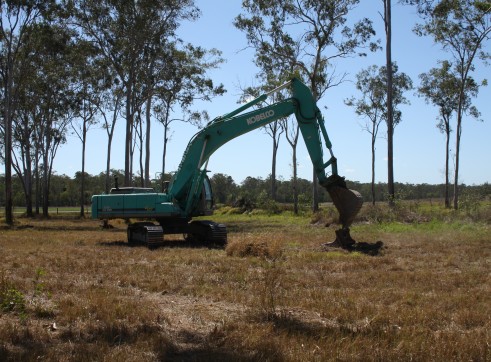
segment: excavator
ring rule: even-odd
[[[213,119],[190,140],[177,171],[161,192],[155,192],[152,188],[118,187],[112,188],[109,194],[97,195],[92,196],[92,218],[106,220],[119,218],[140,220],[128,225],[127,232],[128,242],[155,246],[162,242],[164,235],[171,234],[184,234],[190,240],[224,245],[227,241],[226,225],[206,220],[193,220],[193,217],[207,216],[213,214],[214,202],[210,181],[207,175],[207,167],[210,156],[224,144],[235,138],[272,122],[294,114],[314,168],[319,184],[327,190],[339,214],[339,221],[342,226],[336,233],[338,243],[350,245],[354,243],[349,233],[349,228],[364,202],[358,192],[347,188],[345,179],[338,175],[337,164],[321,113],[309,88],[297,78],[292,78],[290,81],[250,101],[231,112]],[[267,97],[288,87],[291,92],[291,97],[279,102],[260,108],[249,109],[268,99]],[[324,144],[329,152],[329,158],[325,160],[323,154]]]

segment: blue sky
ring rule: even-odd
[[[215,83],[223,83],[228,91],[225,95],[199,107],[208,111],[211,118],[227,113],[238,107],[237,101],[240,95],[239,86],[258,85],[255,76],[257,72],[253,62],[254,51],[247,49],[246,36],[232,26],[233,19],[241,12],[241,0],[196,0],[203,14],[197,22],[182,25],[180,35],[184,40],[208,48],[218,48],[227,62],[209,74]],[[364,123],[343,100],[352,96],[359,97],[354,84],[356,74],[362,69],[374,64],[380,66],[384,64],[384,52],[379,52],[366,57],[341,60],[336,64],[337,71],[349,73],[346,82],[327,91],[318,104],[323,113],[340,174],[353,181],[370,182],[371,173],[370,135],[361,129]],[[444,183],[444,137],[436,127],[437,109],[415,95],[415,90],[406,94],[412,105],[399,107],[403,111],[402,122],[396,127],[394,137],[394,170],[396,183]],[[256,130],[231,141],[216,152],[210,159],[208,167],[212,174],[223,173],[231,176],[239,183],[248,176],[266,178],[271,172],[272,139],[262,130]],[[488,159],[491,154],[491,87],[482,87],[474,103],[480,111],[483,122],[478,122],[473,119],[464,119],[461,147],[460,182],[470,185],[491,182],[491,167]],[[450,57],[428,38],[418,38],[411,30],[418,19],[413,8],[396,4],[393,7],[393,60],[397,62],[400,70],[411,77],[415,86],[419,84],[418,75],[437,65],[437,61]],[[92,175],[105,171],[107,137],[104,130],[97,128],[89,130],[86,155],[86,171]],[[81,145],[78,138],[73,135],[68,137],[68,143],[61,146],[55,159],[53,168],[57,173],[72,176],[81,168]],[[167,171],[176,170],[189,140],[198,129],[188,124],[172,123],[172,137],[168,146]],[[372,19],[377,31],[377,37],[383,40],[384,35],[382,21],[378,12],[382,10],[382,0],[365,1],[350,15],[354,19],[368,17]],[[163,127],[154,122],[152,127],[151,176],[161,171]],[[387,182],[387,173],[385,127],[381,127],[376,148],[376,181]],[[112,151],[112,168],[124,169],[124,120],[120,119],[117,124]],[[291,177],[291,148],[283,138],[278,149],[277,174],[287,180]],[[299,177],[311,179],[312,167],[304,146],[301,142],[298,149]],[[491,80],[491,67],[478,64],[473,77],[479,82],[485,79]],[[452,135],[451,148],[455,149]],[[139,162],[135,159],[135,170]]]

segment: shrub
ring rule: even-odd
[[[26,302],[24,294],[15,287],[11,282],[7,280],[5,274],[2,274],[2,277],[0,281],[0,310],[3,312],[16,312],[22,314],[24,314],[26,307]]]
[[[272,240],[267,236],[262,237],[260,236],[256,236],[246,235],[245,237],[229,241],[226,248],[226,252],[228,256],[248,257],[252,256],[261,258],[267,260],[276,260],[282,258],[283,250],[280,243],[274,239]]]

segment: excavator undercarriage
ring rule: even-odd
[[[151,222],[136,222],[128,225],[127,232],[128,243],[135,245],[145,245],[149,247],[156,247],[162,244],[165,235],[174,234],[179,234],[184,235],[188,241],[203,243],[210,245],[225,245],[227,242],[227,230],[225,225],[206,220],[180,221],[175,220],[171,223],[166,220],[158,224]]]

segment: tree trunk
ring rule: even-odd
[[[292,147],[292,153],[293,173],[293,191],[294,211],[294,215],[298,215],[299,210],[298,205],[298,197],[297,166],[297,161],[296,144],[295,147]]]
[[[446,121],[446,144],[445,165],[445,208],[450,208],[449,186],[449,154],[450,150],[449,146],[450,142],[450,131],[448,123],[448,121]]]
[[[275,133],[273,133],[273,144],[272,161],[271,182],[271,197],[273,201],[276,201],[276,190],[277,189],[276,182],[276,167],[277,153],[279,142],[277,141]],[[275,128],[277,127],[275,124]]]
[[[317,174],[315,169],[313,167],[312,186],[312,212],[315,212],[319,211],[319,202],[318,181]],[[312,94],[315,101],[317,102],[319,99],[317,92],[316,82],[312,77],[310,80],[310,89],[312,90]]]
[[[40,189],[39,162],[39,156],[41,149],[40,151],[39,143],[36,143],[35,162],[35,214],[38,215],[40,214]]]
[[[375,193],[375,135],[374,130],[372,134],[371,151],[372,155],[371,164],[371,169],[372,173],[371,184],[372,204],[373,205],[375,205],[376,196]]]
[[[12,167],[17,175],[22,187],[24,194],[26,209],[26,217],[32,217],[32,181],[31,138],[31,131],[28,123],[28,118],[24,116],[24,120],[18,127],[22,128],[22,135],[19,140],[20,146],[20,163],[15,156],[13,152]]]
[[[107,156],[106,168],[105,189],[106,194],[108,194],[110,190],[110,182],[111,184],[110,178],[111,150],[114,131],[120,104],[121,96],[118,95],[115,102],[115,106],[110,130],[108,133]]]
[[[86,123],[87,122],[84,118],[83,122],[82,137],[82,165],[81,170],[82,168],[81,181],[81,185],[80,206],[80,217],[84,219],[85,213],[84,207],[85,201],[85,174],[84,176],[85,170],[85,158],[86,140],[87,128]]]
[[[151,122],[150,124],[151,118],[151,111],[152,97],[150,96],[147,101],[146,110],[146,128],[145,151],[145,171],[144,186],[149,188],[150,184],[150,169],[149,171],[150,165],[150,142]]]
[[[43,167],[42,190],[42,209],[43,217],[47,218],[49,215],[48,209],[49,205],[49,174],[48,176],[49,170],[49,152],[51,144],[51,134],[50,136],[51,125],[48,121],[45,131],[45,143],[43,153]]]
[[[456,211],[458,208],[458,202],[459,192],[458,188],[459,182],[459,161],[460,147],[460,143],[462,127],[462,113],[460,112],[459,111],[458,116],[456,134],[456,140],[455,163],[454,185],[453,206]]]
[[[166,164],[166,159],[167,141],[167,135],[168,127],[166,123],[164,126],[164,142],[163,146],[162,163],[162,178],[164,177]]]
[[[140,183],[141,187],[144,187],[145,183],[144,176],[145,172],[143,164],[143,136],[144,138],[143,133],[142,120],[140,115],[139,120],[139,143],[140,143],[139,147],[140,151],[139,156],[140,176]]]
[[[165,119],[163,123],[164,127],[164,143],[163,147],[162,164],[162,180],[165,174],[166,158],[167,144],[168,140],[167,136],[169,125],[169,118],[170,108],[167,104],[166,108],[166,112]]]
[[[13,201],[12,178],[12,108],[11,110],[12,102],[12,96],[13,78],[12,80],[13,71],[12,57],[10,51],[7,57],[7,65],[6,84],[4,88],[4,120],[5,124],[4,129],[5,164],[5,220],[8,225],[13,225]]]
[[[315,212],[319,211],[319,200],[318,191],[318,182],[317,175],[315,169],[313,169],[313,179],[312,184],[313,182],[312,189],[312,211]]]
[[[24,175],[25,192],[26,208],[26,213],[27,217],[33,217],[32,192],[32,167],[31,150],[31,146],[28,140],[30,138],[26,138],[27,142],[26,147],[26,159],[25,163],[26,165]]]
[[[293,176],[293,191],[294,211],[294,215],[298,215],[299,210],[298,205],[298,180],[297,175],[298,171],[297,166],[297,148],[299,133],[299,126],[297,122],[295,130],[293,134],[289,132],[288,127],[288,120],[285,123],[285,132],[287,141],[290,145],[292,149]]]
[[[112,141],[113,137],[114,127],[114,122],[108,135],[107,154],[106,170],[105,185],[105,190],[106,194],[108,194],[110,190],[110,173],[111,153]]]
[[[130,76],[127,84],[126,85],[126,123],[125,146],[125,159],[124,182],[124,186],[131,186],[132,150],[132,143],[133,139],[132,135],[133,129],[133,119],[132,96],[132,88],[133,84],[132,73],[130,70]]]
[[[389,205],[393,206],[395,197],[394,178],[393,159],[394,161],[393,150],[393,136],[394,132],[393,113],[393,100],[392,102],[393,89],[392,78],[393,74],[392,70],[391,47],[391,0],[384,0],[385,10],[385,18],[384,16],[386,33],[386,57],[387,79],[387,119],[388,153],[388,183]]]

